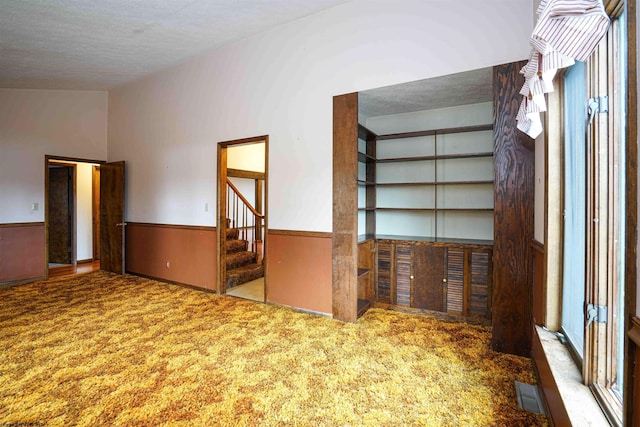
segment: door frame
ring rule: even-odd
[[[216,263],[217,267],[216,282],[216,293],[221,295],[226,293],[226,266],[224,260],[223,254],[226,249],[226,205],[227,153],[227,149],[232,146],[264,143],[265,156],[264,163],[264,200],[263,204],[264,210],[263,256],[264,276],[264,298],[263,302],[267,303],[268,297],[268,208],[268,193],[269,135],[262,135],[260,136],[252,137],[234,140],[222,141],[217,144],[217,179],[216,186],[217,190],[216,235],[217,240]]]
[[[45,155],[44,160],[44,210],[45,208],[44,217],[45,232],[44,255],[45,279],[49,279],[49,165],[55,163],[70,166],[74,166],[73,189],[73,224],[72,255],[72,264],[75,266],[77,262],[76,245],[75,239],[77,225],[76,224],[77,221],[75,212],[76,208],[76,172],[75,163],[103,164],[107,161],[101,160],[83,159],[63,156],[49,155]]]

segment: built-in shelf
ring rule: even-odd
[[[425,161],[445,160],[452,159],[482,158],[485,157],[493,157],[493,152],[481,152],[479,153],[468,153],[446,154],[439,155],[421,156],[404,157],[390,158],[380,158],[376,159],[376,163],[408,162]]]
[[[492,180],[485,180],[483,181],[440,181],[410,182],[379,182],[374,184],[381,187],[386,186],[415,186],[438,185],[491,185],[495,182]]]
[[[393,139],[398,139],[419,137],[426,136],[442,135],[456,133],[476,132],[483,131],[488,131],[493,129],[493,124],[488,124],[486,125],[481,125],[457,127],[445,128],[429,130],[399,133],[378,135],[376,137],[377,141]]]
[[[440,207],[436,208],[412,207],[378,207],[374,210],[381,211],[432,211],[463,212],[467,211],[472,212],[493,212],[494,208],[463,208],[465,207],[457,208],[444,208]],[[363,208],[358,210],[364,210]],[[370,208],[366,210],[371,210]]]
[[[358,299],[357,302],[357,316],[360,317],[372,304],[372,302],[367,300],[362,299]]]

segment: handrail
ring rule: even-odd
[[[258,212],[246,199],[240,192],[233,184],[230,180],[231,179],[227,178],[227,184],[231,187],[234,192],[242,201],[254,215],[262,219],[264,219],[264,215]]]

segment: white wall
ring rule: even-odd
[[[76,172],[76,260],[90,260],[93,256],[93,231],[92,190],[92,171],[93,165],[86,163],[77,163]]]
[[[528,40],[532,27],[532,0],[444,1],[405,0],[357,0],[302,19],[232,45],[112,91],[109,96],[109,160],[127,160],[127,220],[132,221],[202,225],[215,225],[215,211],[204,212],[202,202],[215,206],[216,142],[267,134],[270,138],[269,195],[270,226],[276,229],[332,231],[332,98],[336,95],[526,59],[529,52]]]
[[[260,172],[265,173],[265,143],[254,143],[254,144],[230,146],[227,150],[227,167],[230,168],[248,171]]]
[[[50,155],[97,160],[105,159],[107,152],[107,92],[95,91],[66,91],[42,90],[0,89],[0,223],[39,222],[44,221],[44,189],[45,155]],[[32,210],[33,202],[38,204],[38,210]]]

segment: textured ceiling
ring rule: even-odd
[[[348,0],[94,0],[0,0],[0,87],[10,88],[59,89],[108,89],[128,82],[228,43],[257,34],[268,29],[343,3]]]
[[[365,117],[372,117],[463,105],[484,102],[492,100],[492,67],[454,74],[364,91],[359,93],[359,113]]]

